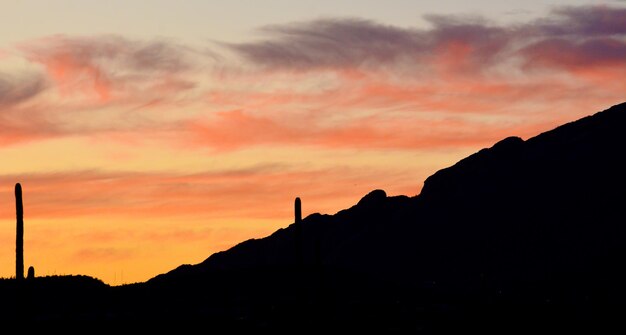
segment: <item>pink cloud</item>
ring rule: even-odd
[[[6,109],[25,102],[35,97],[44,91],[47,87],[47,81],[43,76],[32,73],[25,75],[24,74],[16,76],[3,73],[0,73],[0,109]]]
[[[171,41],[134,40],[110,35],[73,37],[58,35],[24,43],[19,47],[22,57],[44,69],[39,77],[0,80],[0,120],[4,121],[0,146],[54,137],[82,134],[96,141],[118,139],[131,146],[139,146],[146,137],[168,145],[194,150],[205,147],[219,151],[236,150],[252,146],[301,145],[328,148],[391,149],[409,150],[431,148],[487,145],[498,136],[529,134],[560,121],[573,119],[593,110],[618,102],[623,98],[626,57],[622,7],[558,7],[544,18],[516,25],[498,25],[481,18],[434,16],[425,17],[432,25],[427,29],[405,28],[359,19],[325,19],[264,27],[267,38],[253,42],[223,45],[246,60],[247,69],[237,68],[226,59]],[[206,62],[220,62],[219,71],[200,72]],[[109,116],[99,113],[97,122],[91,122],[90,115],[103,110],[111,111]],[[192,102],[200,112],[186,114],[186,107]],[[42,92],[59,92],[60,96],[42,96]],[[202,79],[218,81],[207,85]],[[569,118],[559,114],[567,109]]]
[[[239,110],[220,113],[210,121],[189,122],[187,126],[192,136],[189,140],[197,146],[212,148],[219,151],[233,150],[245,147],[274,145],[285,146],[316,146],[328,148],[397,149],[424,149],[484,146],[509,135],[529,136],[550,126],[546,123],[531,124],[527,123],[494,126],[478,121],[469,121],[459,117],[439,119],[418,118],[408,121],[400,117],[386,118],[382,116],[365,117],[335,125],[325,126],[318,125],[314,117],[306,116],[299,122],[286,123],[267,117],[251,115]]]
[[[603,55],[620,59],[624,64],[623,45],[617,41],[626,35],[626,8],[605,6],[580,6],[576,7],[558,7],[541,19],[525,23],[512,25],[497,25],[483,18],[456,16],[429,15],[424,18],[431,23],[431,29],[402,28],[380,24],[372,21],[349,18],[325,19],[264,27],[262,31],[268,36],[265,40],[225,45],[253,64],[275,69],[307,70],[358,68],[404,67],[428,69],[435,63],[441,63],[446,71],[479,73],[497,66],[513,57],[531,57],[523,47],[530,44],[551,47],[557,52],[561,38],[570,41],[576,45],[567,45],[564,54],[568,51],[578,51],[583,53],[582,57],[589,65],[606,60]]]
[[[61,95],[65,97],[73,96],[79,93],[88,98],[94,99],[96,103],[104,104],[114,98],[119,99],[137,94],[146,89],[159,88],[159,93],[173,94],[193,88],[195,85],[187,79],[180,77],[195,66],[192,60],[194,52],[190,48],[167,41],[151,41],[131,40],[119,36],[107,35],[84,37],[73,37],[58,35],[22,43],[19,48],[27,59],[34,63],[41,64]]]
[[[167,41],[142,41],[107,35],[84,37],[74,37],[59,35],[24,42],[19,45],[13,56],[31,63],[34,67],[28,73],[0,73],[0,146],[4,146],[79,134],[97,136],[102,133],[140,132],[144,130],[167,128],[159,118],[161,114],[150,111],[185,106],[179,95],[197,88],[196,77],[190,74],[196,67],[196,52],[191,48]],[[130,112],[140,109],[148,110],[145,116]],[[101,110],[110,110],[110,117],[103,117]],[[118,116],[124,111],[130,111],[122,118]]]
[[[39,60],[46,68],[48,72],[56,83],[62,95],[66,96],[71,94],[76,87],[74,85],[69,86],[76,81],[87,82],[87,89],[91,89],[98,97],[101,102],[107,102],[110,98],[111,84],[107,75],[97,66],[87,59],[82,59],[76,55],[68,52],[62,52],[51,55],[53,56],[49,58],[43,58]]]
[[[0,202],[14,203],[13,188],[15,182],[21,182],[24,192],[25,218],[40,218],[97,217],[101,219],[109,218],[113,220],[140,218],[141,219],[177,217],[191,217],[212,220],[237,217],[242,218],[282,218],[288,220],[292,217],[292,202],[297,195],[316,205],[318,210],[335,209],[338,203],[349,205],[358,200],[354,198],[354,192],[363,195],[374,187],[376,183],[393,183],[394,175],[385,180],[374,180],[375,171],[358,171],[345,168],[295,171],[285,167],[267,166],[252,169],[189,174],[163,173],[103,173],[95,171],[69,172],[52,174],[8,175],[0,176],[0,184],[6,186],[0,192]],[[4,206],[0,210],[0,217],[7,219],[14,218],[14,207]],[[88,237],[97,240],[107,240],[106,234]],[[174,232],[184,237],[189,231],[179,230]],[[158,234],[141,238],[159,239]],[[421,181],[415,181],[415,189],[419,188]]]
[[[612,67],[626,67],[626,43],[623,39],[609,38],[595,38],[578,42],[565,39],[554,39],[544,40],[533,44],[521,50],[526,59],[526,66],[533,67],[542,67],[552,69],[557,69],[574,70],[583,68]]]

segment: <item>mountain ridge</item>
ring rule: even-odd
[[[626,121],[626,113],[622,111],[626,108],[626,103],[620,103],[607,109],[561,125],[524,140],[517,136],[509,136],[497,142],[490,147],[481,149],[450,166],[439,170],[425,179],[420,193],[414,196],[400,195],[393,197],[399,201],[407,201],[427,198],[430,202],[439,193],[453,192],[448,189],[452,185],[459,187],[457,172],[461,168],[466,175],[468,169],[475,170],[474,162],[494,161],[501,164],[482,172],[494,174],[497,169],[505,171],[510,170],[513,164],[519,164],[521,159],[520,152],[524,150],[527,152],[537,147],[537,143],[544,145],[548,141],[553,148],[534,153],[544,158],[549,154],[553,154],[566,143],[558,143],[558,135],[571,134],[575,132],[583,134],[598,127],[607,128],[606,124],[623,125]],[[382,204],[387,196],[384,190],[379,189],[371,191],[360,199],[355,205],[332,214],[313,213],[304,218],[303,222],[318,221],[322,218],[326,218],[336,215],[340,216],[348,212],[356,210],[365,204]],[[218,252],[196,265],[186,264],[180,266],[181,269],[211,263],[212,257],[218,259],[231,250],[237,250],[256,243],[260,240],[272,238],[282,234],[295,224],[291,223],[288,227],[279,229],[266,237],[246,240],[226,250]],[[481,189],[476,185],[463,185],[464,188]],[[170,272],[149,279],[148,282],[157,280]],[[475,171],[479,176],[475,180],[481,180],[485,177],[480,175],[479,171]],[[609,122],[602,122],[609,118],[620,119]],[[181,271],[177,268],[169,272]],[[500,178],[510,177],[509,174]],[[556,136],[557,141],[553,140]]]
[[[245,241],[226,251],[212,255],[199,264],[181,267],[147,282],[155,287],[185,286],[197,282],[210,282],[212,276],[232,273],[234,278],[264,274],[263,284],[240,281],[239,286],[279,292],[258,299],[288,305],[280,299],[295,298],[290,292],[296,292],[300,282],[309,292],[313,287],[334,292],[332,302],[307,300],[308,306],[343,306],[340,310],[352,310],[335,296],[345,295],[344,299],[358,302],[358,307],[384,314],[390,310],[380,307],[395,300],[404,308],[423,310],[438,316],[419,325],[432,330],[445,325],[434,321],[441,317],[456,320],[452,324],[489,322],[476,311],[498,315],[503,321],[518,322],[521,315],[533,315],[526,324],[537,326],[548,321],[552,325],[566,321],[578,327],[621,310],[620,303],[626,300],[626,275],[618,265],[626,255],[626,226],[615,223],[626,221],[623,210],[626,164],[619,153],[626,143],[626,102],[523,140],[514,136],[508,137],[467,157],[427,178],[421,191],[418,195],[388,197],[383,190],[373,190],[353,206],[331,215],[315,213],[302,220],[304,264],[297,264],[295,257],[295,222],[265,238]],[[398,322],[403,327],[412,327],[414,319],[388,316],[382,320]],[[337,322],[340,315],[327,318]],[[356,321],[344,322],[353,326]],[[305,279],[297,274],[306,273]]]

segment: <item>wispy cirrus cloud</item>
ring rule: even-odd
[[[0,73],[0,146],[4,146],[46,138],[57,135],[57,131],[50,124],[46,118],[42,117],[38,110],[29,108],[29,103],[34,100],[44,92],[49,87],[49,83],[45,76],[34,72],[13,74],[5,73]]]
[[[178,90],[183,91],[194,87],[194,83],[185,81],[182,75],[195,67],[193,55],[197,54],[193,49],[170,41],[162,40],[151,41],[133,40],[115,35],[106,35],[81,37],[57,35],[26,42],[18,47],[29,61],[43,66],[47,75],[52,79],[61,93],[67,95],[78,93],[92,95],[104,103],[114,98],[128,97],[141,91],[162,87],[173,88],[174,93]]]
[[[566,6],[555,8],[547,18],[541,18],[522,27],[531,35],[550,36],[562,36],[585,37],[620,35],[626,34],[626,25],[624,18],[626,15],[626,8],[621,7],[599,6]]]
[[[585,7],[562,7],[554,10],[551,17],[540,19],[523,27],[521,37],[534,40],[517,49],[517,54],[523,61],[523,68],[532,71],[537,70],[560,71],[582,79],[599,78],[601,82],[594,80],[592,84],[608,85],[620,90],[625,88],[624,84],[615,86],[613,82],[622,82],[618,78],[626,72],[626,8],[621,8],[602,6],[589,6]]]
[[[473,67],[479,69],[485,66],[508,46],[513,29],[506,27],[499,27],[482,18],[442,16],[430,15],[425,18],[433,25],[431,29],[404,28],[380,24],[369,20],[351,18],[323,19],[262,28],[261,32],[269,36],[262,41],[226,45],[251,63],[270,68],[300,70],[359,68],[374,68],[394,66],[400,66],[405,69],[416,68],[428,69],[437,60],[452,54],[458,63],[466,62],[465,68]]]
[[[232,107],[240,112],[220,114],[190,130],[205,133],[204,143],[211,147],[239,148],[243,146],[273,143],[282,146],[287,142],[332,148],[341,146],[413,149],[451,145],[488,145],[494,138],[482,140],[470,129],[482,129],[479,134],[520,130],[515,135],[529,134],[529,128],[539,132],[542,126],[549,127],[622,100],[626,82],[621,79],[626,72],[626,8],[604,6],[557,7],[543,18],[519,24],[498,25],[485,18],[464,16],[427,16],[430,27],[421,29],[392,26],[357,18],[335,18],[268,26],[259,29],[263,38],[250,42],[224,44],[258,70],[260,78],[289,74],[296,78],[317,77],[329,90],[310,92],[299,90],[297,78],[292,81],[292,94],[277,92],[293,110],[313,110],[287,128],[283,117],[271,113],[282,103],[272,100],[273,106],[256,103],[259,94],[239,96],[244,103]],[[248,137],[223,132],[236,119],[247,129]],[[365,110],[368,117],[344,117],[341,125],[325,122],[338,114],[353,115]],[[525,130],[489,116],[509,116],[509,120],[525,120]],[[431,127],[432,112],[455,121]],[[228,101],[228,90],[212,94]]]
[[[615,38],[594,38],[580,41],[573,41],[566,39],[548,39],[537,42],[530,45],[521,50],[520,54],[524,56],[525,60],[525,65],[531,67],[539,67],[558,70],[558,69],[573,70],[583,68],[593,68],[610,66],[619,68],[624,66],[626,62],[626,40]]]
[[[260,165],[248,168],[211,171],[196,173],[172,172],[118,172],[90,170],[12,175],[0,175],[0,185],[12,185],[0,191],[0,200],[6,203],[14,202],[13,185],[19,181],[28,197],[28,217],[32,219],[84,217],[95,216],[131,219],[195,217],[214,220],[228,218],[291,218],[292,209],[291,204],[295,196],[301,196],[322,207],[342,201],[350,204],[358,199],[353,198],[354,185],[359,185],[359,196],[364,195],[378,180],[372,177],[373,171],[361,171],[351,168],[322,168],[305,170],[276,165]],[[15,216],[14,208],[4,206],[0,211],[0,219],[9,219]],[[333,182],[338,188],[330,193],[324,180]]]
[[[5,56],[5,61],[21,65],[0,74],[0,117],[1,121],[0,145],[12,145],[32,141],[79,135],[83,136],[132,132],[139,133],[143,130],[170,128],[167,123],[181,114],[173,108],[185,107],[187,97],[198,87],[198,76],[193,75],[198,68],[205,66],[214,56],[168,40],[136,40],[114,35],[80,36],[55,35],[21,42]],[[161,117],[168,108],[171,112],[165,120]]]
[[[345,121],[339,124],[320,125],[322,120],[307,116],[305,121],[293,124],[268,117],[247,114],[239,109],[216,114],[216,118],[205,121],[191,121],[187,123],[190,136],[188,144],[203,147],[211,147],[218,151],[229,151],[248,147],[280,145],[285,146],[305,146],[341,149],[351,148],[380,150],[381,149],[415,149],[450,148],[468,146],[479,146],[507,136],[513,133],[526,136],[535,134],[538,130],[549,128],[549,124],[517,124],[513,122],[496,130],[492,129],[488,123],[457,118],[430,119],[424,118],[410,121],[405,118],[386,118],[382,116],[371,116]]]
[[[272,67],[297,69],[336,68],[351,67],[356,65],[379,64],[399,61],[408,56],[418,54],[425,51],[425,36],[417,31],[381,24],[368,20],[352,19],[328,19],[274,26],[263,27],[260,32],[270,35],[268,39],[259,42],[232,44],[224,44],[253,63]]]
[[[16,55],[40,70],[34,77],[5,76],[0,82],[0,105],[8,106],[3,113],[5,133],[0,135],[0,145],[78,134],[98,138],[121,137],[131,143],[140,143],[142,138],[161,138],[164,144],[194,150],[202,145],[218,151],[231,151],[259,145],[274,146],[304,145],[325,148],[394,149],[409,150],[438,147],[487,145],[507,131],[521,131],[510,135],[521,135],[571,119],[622,99],[626,84],[621,78],[626,74],[626,8],[605,6],[557,7],[545,17],[524,23],[498,25],[482,17],[428,15],[428,28],[400,27],[359,18],[329,18],[260,28],[262,38],[257,41],[219,44],[242,59],[243,63],[170,40],[138,40],[112,35],[86,36],[52,36],[24,42],[17,47]],[[555,110],[559,116],[547,121],[548,115],[537,112]],[[565,108],[564,102],[577,107]]]
[[[45,90],[48,86],[48,82],[44,76],[34,73],[14,75],[4,73],[0,73],[0,109],[4,110],[17,104],[28,100],[36,96]]]
[[[549,44],[553,41],[567,40],[580,46],[585,51],[583,60],[595,61],[588,56],[594,48],[599,47],[606,49],[595,52],[599,55],[607,50],[617,57],[624,47],[622,43],[616,43],[608,50],[609,46],[602,42],[609,38],[623,39],[626,34],[626,8],[598,6],[557,7],[547,17],[526,23],[507,26],[497,25],[482,17],[429,15],[424,18],[432,25],[430,29],[407,28],[384,25],[368,20],[350,18],[326,19],[264,27],[260,31],[267,35],[266,39],[254,42],[225,44],[231,49],[252,63],[267,67],[282,69],[311,70],[322,68],[371,67],[382,67],[398,65],[429,68],[442,57],[452,54],[458,62],[468,61],[467,66],[477,69],[492,68],[512,57],[526,58],[525,48],[529,46]]]

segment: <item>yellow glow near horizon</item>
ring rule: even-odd
[[[287,224],[278,220],[268,220],[232,219],[215,221],[200,218],[160,220],[156,219],[142,220],[136,218],[126,221],[119,218],[29,219],[25,217],[24,254],[25,267],[34,266],[37,276],[56,275],[88,275],[102,280],[111,285],[145,281],[159,274],[167,272],[183,264],[197,264],[216,252],[225,250],[247,239],[262,237]],[[15,276],[15,222],[10,220],[0,220],[0,244],[6,247],[0,255],[0,277],[8,278]]]

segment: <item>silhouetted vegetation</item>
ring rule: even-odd
[[[15,187],[16,223],[16,279],[19,280],[24,279],[24,267],[23,244],[24,227],[23,216],[22,188],[20,183],[16,183]]]
[[[33,279],[35,276],[35,270],[33,266],[30,266],[28,269],[27,275],[27,279]]]
[[[303,249],[302,242],[302,227],[301,200],[298,196],[294,202],[294,219],[295,241],[295,253],[297,267],[302,265],[302,247]]]

